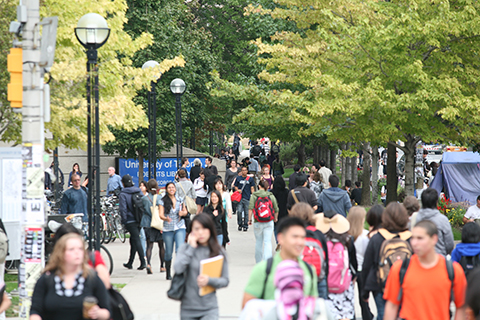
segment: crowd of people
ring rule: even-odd
[[[362,320],[374,319],[368,300],[372,298],[377,310],[376,319],[451,319],[480,319],[480,268],[480,226],[474,221],[480,218],[480,195],[465,217],[461,243],[454,248],[453,234],[448,219],[437,210],[438,192],[428,187],[421,195],[421,206],[415,197],[407,197],[403,204],[393,202],[385,206],[376,204],[368,210],[358,205],[361,200],[361,184],[348,182],[340,189],[340,179],[321,161],[307,170],[296,165],[287,185],[283,177],[284,169],[279,160],[277,145],[268,141],[252,142],[251,154],[240,163],[235,150],[222,153],[227,166],[225,177],[219,175],[212,158],[207,157],[204,169],[199,158],[188,172],[188,159],[183,159],[174,181],[168,183],[162,196],[156,180],[142,181],[135,187],[130,176],[116,177],[114,170],[109,179],[109,191],[119,190],[120,211],[122,222],[130,234],[130,255],[124,267],[131,270],[137,254],[139,261],[138,269],[153,274],[151,257],[154,243],[158,243],[160,260],[159,271],[166,273],[166,279],[178,284],[173,275],[183,275],[180,319],[218,319],[219,313],[216,291],[229,285],[227,246],[229,242],[228,225],[236,214],[238,232],[247,232],[252,226],[255,239],[255,264],[245,288],[240,319],[327,319],[355,319],[355,294],[360,302]],[[104,291],[109,285],[87,267],[89,258],[78,236],[70,235],[59,241],[44,273],[36,285],[32,303],[31,319],[60,319],[65,313],[82,309],[84,296],[96,296],[96,307],[88,310],[91,319],[108,319],[110,314]],[[211,278],[201,272],[202,261],[221,256],[223,263],[219,275]],[[71,174],[72,189],[77,191],[80,179],[79,170]],[[57,312],[51,308],[60,301],[66,306]],[[200,290],[207,287],[214,289],[210,294],[200,295]],[[272,248],[272,237],[278,246]]]

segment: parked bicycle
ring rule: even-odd
[[[121,221],[121,218],[119,210],[119,204],[118,197],[114,196],[106,197],[107,196],[101,198],[102,214],[101,213],[103,229],[102,233],[103,241],[106,245],[111,241],[113,242],[118,237],[123,244],[126,239],[126,231]]]

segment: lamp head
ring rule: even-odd
[[[153,60],[150,60],[146,62],[142,65],[142,69],[153,68],[159,65],[159,63]],[[160,75],[154,77],[157,78],[154,80],[158,80],[160,78],[161,74],[160,72]]]
[[[185,82],[181,79],[177,78],[173,80],[172,81],[170,85],[171,92],[174,94],[182,94],[185,92],[186,86]]]
[[[104,44],[105,44],[110,34],[110,30],[106,21],[102,16],[96,13],[88,13],[81,17],[77,24],[77,26],[75,29],[75,34],[78,40],[85,48],[90,49],[96,49],[100,48]]]

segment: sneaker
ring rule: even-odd
[[[130,265],[126,263],[124,263],[123,266],[128,269],[132,269],[132,265]]]
[[[248,231],[248,229],[249,228],[245,227],[243,229],[244,232]]]
[[[242,227],[240,225],[238,228],[238,231],[242,231]]]

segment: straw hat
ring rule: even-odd
[[[316,215],[316,228],[325,234],[330,230],[333,230],[336,234],[342,234],[348,232],[350,228],[350,224],[348,220],[340,214],[333,212],[326,212],[325,214],[321,213]]]

